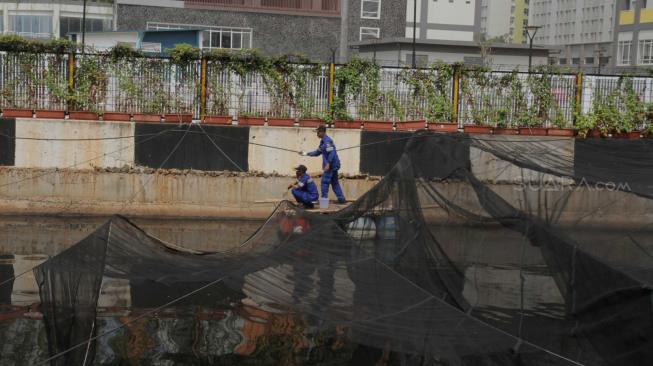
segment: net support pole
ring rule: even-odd
[[[207,102],[207,61],[206,57],[202,57],[201,60],[200,86],[200,120],[203,121],[206,114]]]
[[[574,102],[575,102],[574,108],[573,119],[574,124],[575,124],[577,116],[581,113],[582,109],[582,102],[583,80],[583,73],[577,73],[575,79],[576,83],[575,84],[575,98]]]
[[[68,91],[70,95],[74,92],[75,84],[74,80],[75,66],[75,55],[74,51],[69,53],[67,68],[67,75]],[[73,103],[70,99],[67,104],[68,111],[73,110]]]
[[[460,89],[461,69],[461,65],[455,65],[454,68],[452,88],[452,114],[451,123],[459,123],[459,128],[461,127],[458,120],[459,110],[459,93]]]

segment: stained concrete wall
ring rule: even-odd
[[[109,123],[94,121],[55,120],[27,119],[16,119],[16,130],[15,167],[44,168],[62,168],[73,167],[77,169],[87,169],[95,167],[121,167],[125,165],[134,166],[134,123]],[[51,140],[31,140],[22,138],[49,139]],[[55,141],[51,139],[65,139],[69,141]],[[73,142],[69,139],[87,139]]]
[[[250,143],[279,147],[291,150],[286,151],[250,144],[249,149],[249,164],[250,170],[268,173],[276,172],[283,175],[293,175],[293,168],[299,164],[305,164],[310,172],[321,172],[322,157],[300,157],[295,151],[309,151],[316,150],[319,145],[319,139],[312,128],[288,128],[250,127]],[[343,148],[361,145],[361,130],[329,129],[328,134],[334,139],[342,165],[339,173],[355,175],[360,174],[360,149],[356,148],[343,150]]]
[[[191,173],[164,171],[158,173],[97,171],[91,170],[53,170],[6,168],[0,168],[0,186],[11,186],[11,189],[0,190],[0,212],[7,215],[25,214],[90,215],[105,215],[120,214],[151,217],[206,217],[266,218],[277,204],[273,200],[292,199],[285,188],[293,181],[287,177],[259,177],[248,174],[195,172]],[[354,180],[346,179],[341,182],[348,198],[355,199],[371,188],[377,181],[358,179]]]

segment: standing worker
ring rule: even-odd
[[[320,144],[317,150],[310,152],[300,152],[300,155],[305,156],[312,156],[314,157],[322,155],[323,161],[322,165],[323,173],[321,180],[321,198],[328,198],[329,186],[333,186],[333,190],[337,197],[339,203],[346,203],[346,200],[338,181],[338,171],[340,168],[340,162],[334,142],[330,137],[326,135],[326,126],[321,126],[316,129],[317,137],[321,139]]]
[[[313,202],[318,200],[318,192],[317,187],[310,176],[307,173],[307,169],[305,165],[300,165],[295,168],[296,172],[297,182],[288,186],[288,190],[292,188],[292,193],[297,202],[302,204],[306,208],[312,209],[314,206]]]

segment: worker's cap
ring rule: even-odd
[[[307,171],[307,167],[304,165],[300,165],[294,168],[296,169],[294,170],[299,171],[303,173],[306,173]]]
[[[326,132],[326,126],[324,125],[320,125],[322,126],[317,127],[315,131],[316,132]]]

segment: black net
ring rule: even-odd
[[[653,361],[653,323],[650,285],[653,278],[651,218],[653,203],[648,197],[653,183],[651,162],[622,157],[623,144],[581,143],[585,160],[579,161],[573,140],[542,139],[513,141],[509,138],[475,139],[465,135],[415,134],[396,165],[373,189],[343,211],[328,215],[307,211],[284,201],[250,239],[226,253],[200,253],[175,247],[150,236],[122,217],[116,217],[86,239],[35,269],[52,365],[120,364],[123,359],[151,360],[151,364],[171,364],[532,365],[643,365]],[[129,288],[129,306],[109,311],[99,303],[110,285],[118,283]],[[175,339],[151,335],[175,327]],[[117,342],[126,342],[124,353],[117,352]],[[192,319],[182,325],[180,318]]]

